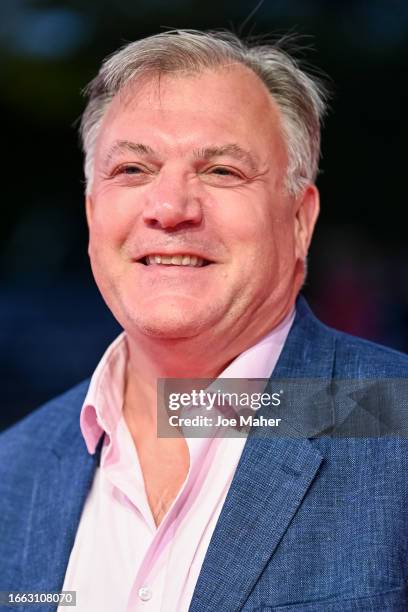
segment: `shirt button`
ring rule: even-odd
[[[139,598],[143,601],[148,601],[150,600],[152,596],[152,592],[150,588],[146,587],[141,587],[138,592],[138,594]]]

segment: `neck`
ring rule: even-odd
[[[129,353],[126,388],[126,408],[128,412],[137,413],[140,417],[148,419],[152,424],[156,424],[157,416],[157,380],[168,378],[191,379],[203,378],[212,379],[218,377],[235,358],[250,347],[255,345],[260,339],[280,324],[292,309],[292,302],[278,315],[272,325],[269,321],[269,326],[258,326],[254,331],[249,326],[247,335],[240,334],[235,339],[225,333],[219,338],[205,338],[201,337],[174,339],[154,338],[128,334],[128,345]]]
[[[215,358],[205,354],[201,349],[201,355],[195,355],[188,340],[171,340],[155,339],[148,342],[128,336],[128,346],[129,354],[126,385],[126,405],[128,411],[143,413],[152,423],[156,423],[157,413],[157,379],[168,378],[190,379],[201,378],[216,378],[236,355]]]

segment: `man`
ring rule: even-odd
[[[104,299],[125,331],[108,350],[91,379],[53,401],[0,437],[1,538],[0,590],[43,593],[76,590],[77,610],[92,612],[151,610],[206,612],[261,611],[394,611],[407,609],[407,445],[404,437],[337,437],[318,428],[306,436],[250,436],[246,439],[163,437],[157,435],[157,380],[165,378],[268,378],[339,381],[345,379],[405,379],[408,360],[400,354],[326,328],[316,320],[299,294],[304,278],[307,253],[320,206],[315,184],[325,92],[290,57],[272,45],[249,47],[231,34],[180,31],[164,33],[130,44],[109,58],[88,88],[89,102],[82,121],[87,186],[86,200],[91,268]],[[57,603],[48,603],[41,609],[56,610]],[[336,406],[325,403],[330,415]]]

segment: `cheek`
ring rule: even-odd
[[[292,208],[281,193],[275,193],[273,189],[268,184],[257,184],[246,186],[239,192],[232,191],[224,194],[222,199],[215,208],[224,219],[225,223],[236,229],[237,233],[255,235],[262,233],[265,235],[273,233],[276,228],[280,228],[290,223],[292,219]]]
[[[250,201],[236,201],[233,206],[226,207],[219,212],[216,226],[224,228],[224,235],[235,244],[235,248],[251,259],[261,257],[276,258],[282,254],[293,251],[294,245],[294,226],[291,212],[279,202],[275,202],[261,196]]]
[[[133,226],[135,219],[135,209],[129,197],[126,199],[112,192],[96,199],[92,213],[92,218],[89,224],[90,243],[99,243],[100,248],[110,245],[121,245],[126,239]]]
[[[257,202],[256,194],[252,194],[251,197],[238,195],[233,192],[229,193],[221,193],[222,197],[213,200],[210,207],[207,200],[206,205],[207,218],[228,244],[233,243],[244,249],[252,249],[257,242],[263,230],[264,234],[268,223],[267,216]]]

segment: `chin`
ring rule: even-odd
[[[141,316],[129,315],[127,318],[127,324],[124,328],[131,328],[139,333],[152,338],[171,339],[191,338],[199,334],[205,326],[205,322],[194,317],[190,317],[185,313],[170,314],[168,313],[149,313],[149,316]]]

